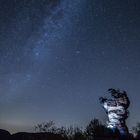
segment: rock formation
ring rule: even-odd
[[[112,132],[119,131],[120,135],[128,135],[128,129],[126,125],[125,121],[128,117],[128,112],[127,108],[129,107],[130,103],[129,99],[126,92],[124,91],[122,91],[114,89],[108,89],[109,95],[109,97],[108,98],[104,97],[101,97],[99,98],[100,102],[108,116],[107,127],[111,129],[112,130],[114,131]]]

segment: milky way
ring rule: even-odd
[[[0,91],[1,95],[0,102],[0,126],[12,132],[21,131],[32,131],[34,127],[37,123],[50,120],[54,120],[57,125],[69,125],[71,124],[83,126],[92,118],[96,117],[103,121],[106,119],[104,113],[100,108],[98,101],[99,96],[103,94],[109,88],[118,88],[126,90],[132,102],[130,109],[131,114],[136,114],[128,119],[128,124],[130,127],[139,120],[140,114],[138,113],[139,99],[140,65],[139,58],[140,46],[140,12],[139,1],[131,1],[124,2],[120,0],[116,1],[112,1],[108,0],[104,1],[90,0],[73,0],[69,1],[63,0],[24,0],[20,1],[0,0],[0,58]]]

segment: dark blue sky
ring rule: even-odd
[[[140,73],[140,4],[139,0],[128,0],[124,1],[120,0],[115,1],[109,0],[72,0],[68,1],[64,0],[24,0],[20,1],[16,0],[1,0],[0,3],[0,74],[0,91],[1,95],[0,102],[0,127],[12,132],[23,131],[32,131],[34,126],[38,123],[45,121],[54,120],[58,126],[64,125],[74,125],[85,126],[89,120],[95,117],[105,122],[106,115],[100,105],[98,99],[100,96],[105,95],[108,88],[119,88],[127,91],[131,101],[130,112],[130,116],[127,122],[130,128],[139,120],[140,116],[139,109],[140,105],[139,101],[140,97],[139,93]]]

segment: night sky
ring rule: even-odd
[[[0,0],[0,96],[0,128],[9,130],[10,132],[25,131],[33,131],[34,125],[44,121],[54,120],[57,126],[66,126],[73,125],[84,126],[94,117],[99,118],[103,123],[106,119],[106,115],[99,103],[98,98],[106,94],[108,88],[119,88],[127,91],[131,101],[130,112],[130,116],[127,121],[128,127],[134,126],[137,121],[140,121],[140,114],[139,110],[140,106],[140,34],[140,0],[50,0]]]

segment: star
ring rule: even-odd
[[[26,76],[25,77],[27,81],[30,81],[32,77],[31,74],[26,74]]]

